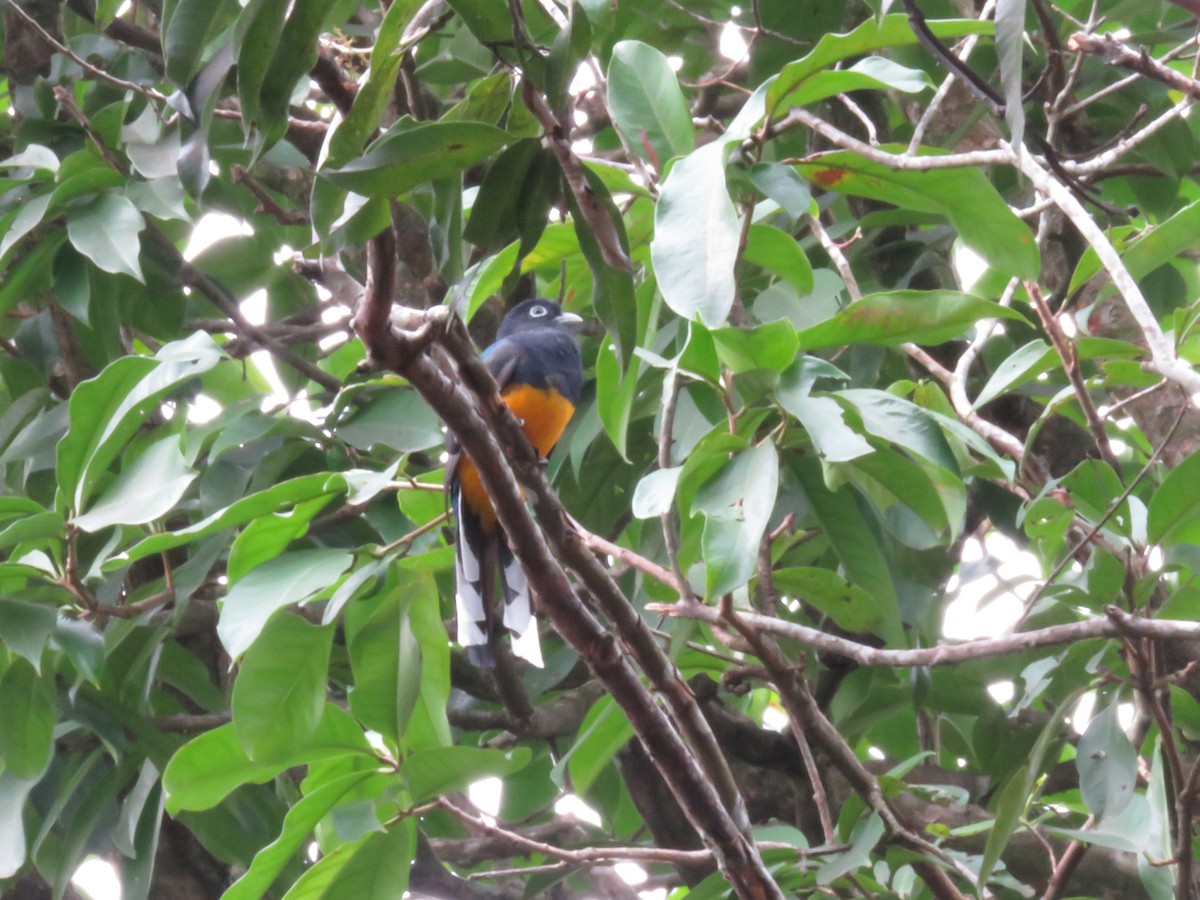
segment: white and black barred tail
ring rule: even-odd
[[[498,576],[504,605],[502,624],[512,635],[512,648],[515,655],[540,668],[544,665],[528,584],[524,571],[498,533],[488,534],[483,531],[480,520],[460,503],[460,495],[455,491],[454,505],[457,527],[455,576],[456,584],[457,639],[474,665],[489,668],[496,666],[492,642],[499,639],[502,629],[495,626],[496,584]]]

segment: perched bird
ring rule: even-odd
[[[526,577],[504,537],[492,503],[471,460],[455,448],[446,467],[456,525],[456,602],[459,644],[466,648],[473,664],[488,667],[494,665],[493,647],[501,632],[497,617],[496,587],[498,581],[503,602],[502,626],[512,633],[513,653],[539,667],[544,665]],[[518,304],[504,316],[494,342],[481,354],[499,386],[501,397],[520,421],[530,441],[544,459],[550,453],[572,417],[583,383],[582,359],[574,335],[583,320],[545,299],[531,299]]]

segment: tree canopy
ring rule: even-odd
[[[1197,135],[1197,9],[1144,0],[573,0],[67,0],[5,0],[0,178],[0,890],[12,897],[79,896],[71,877],[90,855],[115,866],[124,898],[637,896],[705,897],[1196,897],[1200,718],[1200,423]],[[453,539],[443,487],[447,428],[475,462],[538,598],[546,665],[475,668],[453,643]],[[537,295],[587,317],[585,398],[549,463],[537,459],[478,356],[506,307]]]

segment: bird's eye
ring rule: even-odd
[[[536,305],[530,308],[529,315],[534,318],[539,318],[545,316],[549,310],[544,306]]]

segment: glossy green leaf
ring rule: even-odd
[[[283,828],[277,839],[256,854],[250,868],[221,896],[226,900],[247,900],[262,897],[287,864],[302,848],[317,825],[347,794],[360,788],[368,781],[383,776],[369,771],[351,773],[321,786],[292,805],[284,819]]]
[[[188,379],[199,376],[214,367],[221,357],[220,351],[206,333],[198,332],[189,339],[166,345],[153,357],[123,356],[95,378],[80,385],[71,395],[71,428],[58,446],[57,467],[60,488],[75,511],[84,508],[100,476],[124,448],[129,439],[142,425],[149,410],[155,408],[169,392]]]
[[[38,778],[21,778],[10,770],[0,771],[0,879],[11,878],[26,861],[26,838],[23,815],[28,795],[38,783]]]
[[[773,272],[793,286],[800,295],[812,293],[814,284],[812,265],[794,237],[777,228],[761,224],[751,224],[743,257],[747,261]]]
[[[1137,752],[1121,727],[1118,716],[1118,702],[1111,702],[1094,716],[1079,741],[1076,759],[1082,798],[1097,819],[1102,820],[1119,815],[1131,800],[1137,780]]]
[[[777,162],[759,162],[751,166],[748,174],[755,187],[765,196],[776,203],[794,218],[799,218],[810,210],[812,198],[808,183],[793,167]]]
[[[502,776],[522,768],[529,763],[531,754],[527,748],[516,748],[508,752],[464,746],[456,746],[418,751],[409,756],[400,767],[400,774],[408,785],[413,802],[419,803],[442,794],[464,789],[472,782],[490,776]]]
[[[858,511],[851,489],[844,487],[832,492],[825,484],[819,465],[813,460],[797,459],[791,461],[792,470],[797,476],[819,524],[837,556],[849,582],[863,588],[879,602],[887,617],[883,631],[886,636],[898,633],[899,620],[896,616],[897,594],[889,564],[878,538],[868,522]]]
[[[634,516],[640,519],[655,518],[669,512],[673,506],[676,489],[682,469],[678,466],[665,469],[657,469],[640,478],[634,493],[631,510]]]
[[[991,318],[1023,319],[1020,313],[973,295],[944,290],[928,291],[904,290],[868,295],[849,305],[828,320],[799,332],[799,345],[802,350],[809,351],[858,343],[870,343],[889,346],[907,342],[938,344],[962,336],[981,320]]]
[[[351,564],[352,558],[348,552],[327,548],[294,551],[269,561],[248,573],[232,587],[222,603],[217,631],[222,643],[231,657],[237,660],[253,644],[275,611],[291,604],[301,602],[328,588]]]
[[[116,559],[114,565],[127,563],[195,541],[217,532],[313,499],[330,498],[346,491],[347,485],[343,475],[330,473],[317,473],[288,480],[238,500],[196,523],[176,531],[148,536]]]
[[[167,795],[167,811],[175,816],[182,810],[203,810],[212,808],[242,784],[262,784],[289,768],[319,760],[343,757],[373,758],[373,753],[360,728],[346,712],[331,704],[326,704],[319,724],[304,745],[294,747],[289,758],[268,764],[252,762],[242,748],[231,722],[194,737],[173,755],[163,774],[163,782]]]
[[[639,40],[619,41],[613,48],[607,73],[608,107],[618,130],[633,151],[661,169],[670,158],[687,155],[693,150],[694,140],[691,116],[674,72],[664,54],[657,49]]]
[[[0,602],[0,643],[10,651],[26,660],[40,673],[42,655],[48,641],[55,628],[56,620],[56,609],[48,604],[30,602],[14,598],[2,598]]]
[[[1001,84],[1003,88],[1005,118],[1009,129],[1010,140],[1015,147],[1023,144],[1025,127],[1024,100],[1024,87],[1022,77],[1025,34],[1026,0],[998,0],[995,13],[995,35]]]
[[[101,270],[116,274],[127,274],[140,282],[144,282],[139,256],[140,250],[140,234],[145,228],[145,221],[140,211],[126,197],[106,193],[70,216],[67,222],[67,235],[74,247]]]
[[[605,696],[596,702],[586,716],[580,728],[578,736],[563,760],[557,764],[556,769],[564,765],[570,774],[570,783],[580,794],[585,795],[604,769],[609,766],[613,757],[634,735],[634,729],[622,709],[616,704],[611,696]],[[556,781],[562,782],[561,773]]]
[[[407,727],[420,691],[422,662],[421,650],[407,617],[411,591],[419,586],[420,576],[408,576],[411,584],[403,582],[388,592],[371,614],[354,633],[349,645],[351,667],[354,675],[354,685],[349,694],[351,709],[363,723],[398,745]]]
[[[820,71],[806,79],[781,100],[789,106],[805,106],[824,99],[857,90],[895,90],[907,93],[917,93],[933,86],[924,71],[907,68],[883,57],[868,56],[846,69]]]
[[[1134,240],[1121,254],[1123,263],[1135,279],[1141,279],[1160,266],[1178,257],[1180,253],[1189,247],[1200,224],[1200,200],[1190,204]],[[1071,280],[1069,290],[1072,294],[1103,269],[1094,250],[1087,248],[1081,256]]]
[[[130,464],[90,507],[86,513],[74,519],[74,525],[84,531],[93,532],[117,524],[142,524],[162,517],[178,503],[196,477],[196,472],[189,467],[180,449],[179,435],[169,435],[152,444]]]
[[[17,779],[36,779],[43,773],[50,761],[53,744],[53,734],[57,715],[52,684],[38,674],[33,665],[24,659],[17,659],[8,668],[0,682],[0,760],[4,762],[5,774],[9,773]]]
[[[455,122],[416,125],[386,137],[373,146],[365,155],[338,168],[323,170],[321,175],[340,187],[370,197],[388,198],[401,196],[424,182],[457,174],[469,167],[485,160],[509,143],[509,135],[496,127],[478,122]]]
[[[767,108],[772,116],[779,110],[785,98],[815,75],[843,59],[865,55],[881,48],[914,45],[918,39],[905,15],[895,14],[869,19],[847,34],[824,34],[812,50],[803,58],[784,66],[770,85],[767,94]],[[932,21],[927,24],[937,37],[950,38],[974,34],[986,34],[992,31],[992,22],[966,19]]]
[[[237,85],[242,114],[243,132],[248,138],[260,115],[260,96],[266,76],[280,42],[289,5],[288,0],[249,0],[238,17],[234,37],[233,49],[236,56]]]
[[[780,372],[787,368],[795,361],[798,345],[795,329],[788,320],[778,320],[752,328],[719,328],[711,332],[721,362],[736,374],[761,369],[768,369]]]
[[[830,617],[841,628],[850,633],[878,632],[885,620],[886,615],[876,599],[864,589],[848,582],[835,572],[825,569],[807,567],[775,570],[775,582],[778,590],[811,606]]]
[[[272,618],[244,654],[232,694],[232,707],[234,730],[243,749],[253,762],[267,763],[289,758],[295,747],[303,745],[316,729],[323,713],[333,628],[312,626],[299,615],[283,614]]]
[[[265,145],[270,146],[284,134],[288,125],[288,106],[298,80],[307,74],[316,62],[318,53],[318,39],[325,19],[330,10],[330,4],[324,0],[293,0],[287,13],[287,19],[279,37],[279,45],[264,74],[259,97],[259,112],[265,135]],[[239,74],[239,92],[242,87]]]
[[[725,176],[726,146],[721,142],[713,142],[694,151],[673,166],[661,188],[659,201],[655,208],[655,232],[651,252],[656,277],[666,303],[677,315],[689,320],[697,317],[708,329],[724,325],[732,307],[736,290],[734,273],[739,235],[738,215],[728,194]]]
[[[163,54],[168,77],[179,85],[187,84],[198,69],[207,45],[233,5],[232,0],[178,0],[171,4],[169,17],[165,18],[162,34]]]
[[[947,219],[965,244],[977,252],[992,268],[1005,275],[1036,279],[1040,267],[1039,254],[1032,232],[1011,210],[983,173],[975,168],[912,170],[892,168],[849,151],[838,151],[823,155],[816,161],[797,163],[798,170],[812,182],[824,189],[884,202],[906,209],[939,214]]]
[[[957,472],[958,466],[944,434],[927,412],[912,402],[883,391],[858,389],[837,391],[834,396],[845,403],[860,417],[866,432],[903,448],[916,458],[928,460],[952,472]]]
[[[1200,454],[1193,453],[1168,472],[1162,483],[1154,493],[1149,504],[1147,527],[1147,537],[1153,543],[1169,545],[1185,542],[1200,543],[1200,496],[1193,488],[1200,475]]]
[[[774,506],[778,487],[778,457],[774,445],[766,441],[739,454],[695,494],[693,509],[701,511],[706,518],[703,536],[703,552],[706,568],[706,597],[717,597],[746,584],[755,571],[759,546]]]

